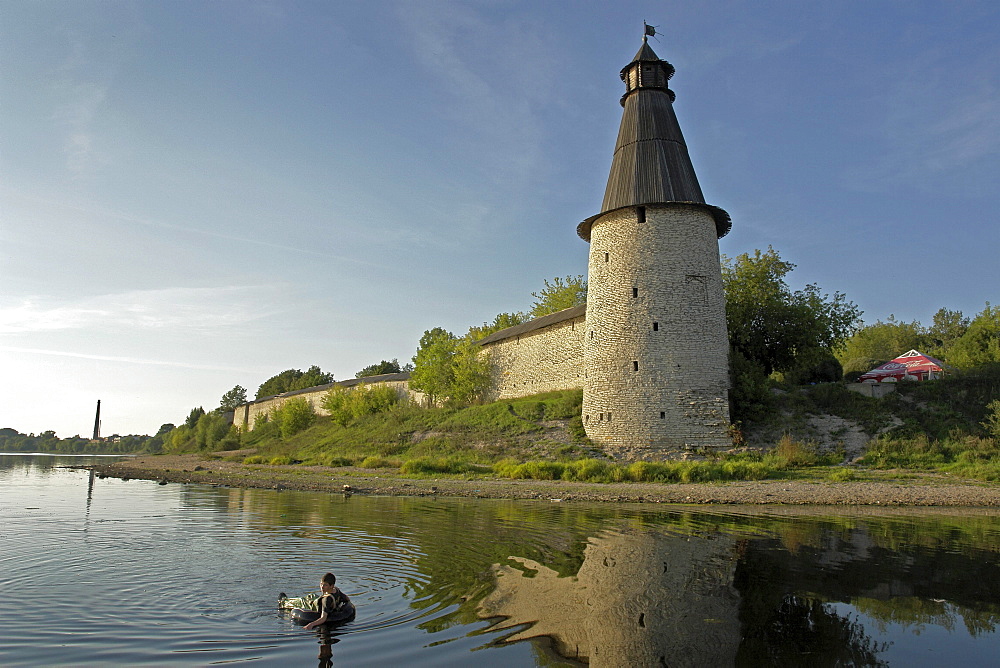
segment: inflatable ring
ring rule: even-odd
[[[325,625],[340,623],[348,621],[354,618],[356,613],[356,608],[352,602],[348,601],[334,615],[328,616]],[[303,625],[313,622],[321,617],[321,613],[317,611],[304,610],[299,608],[292,608],[291,613],[292,620]]]

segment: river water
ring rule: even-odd
[[[661,506],[352,496],[99,479],[78,467],[92,459],[0,454],[0,665],[209,665],[232,663],[337,666],[726,666],[799,665],[988,666],[1000,662],[1000,514],[995,510],[944,509],[924,510]],[[330,569],[358,607],[356,619],[332,630],[306,632],[276,609],[277,594],[317,591],[320,576]]]

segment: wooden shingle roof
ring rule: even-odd
[[[717,236],[721,238],[731,229],[730,216],[720,208],[706,204],[673,108],[674,93],[666,87],[675,69],[665,61],[660,60],[644,40],[643,45],[632,62],[621,71],[627,90],[621,101],[624,109],[605,194],[600,213],[585,220],[577,227],[578,235],[589,242],[592,223],[606,213],[627,207],[661,204],[688,204],[707,209],[715,221]]]

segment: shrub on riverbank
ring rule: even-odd
[[[518,462],[509,458],[493,465],[493,472],[500,477],[514,479],[559,480],[606,483],[618,482],[684,483],[735,480],[759,480],[771,477],[792,466],[782,464],[775,458],[769,456],[753,457],[734,455],[715,460],[696,461],[638,462],[622,464],[588,458],[569,462],[540,461]]]
[[[1000,443],[999,439],[957,434],[945,439],[930,439],[923,435],[910,439],[883,438],[873,442],[859,463],[874,468],[932,470],[988,481],[1000,480]]]

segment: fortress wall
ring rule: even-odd
[[[354,379],[290,392],[279,395],[268,397],[237,407],[234,414],[234,423],[238,429],[245,429],[252,430],[257,420],[263,415],[267,415],[278,409],[288,400],[296,398],[303,398],[310,403],[317,415],[326,416],[330,413],[322,406],[323,400],[329,390],[336,386],[356,387],[362,384],[367,385],[385,385],[394,388],[400,396],[407,396],[412,401],[421,405],[426,405],[426,397],[422,392],[410,391],[408,380],[375,380]]]
[[[513,398],[551,391],[582,388],[584,379],[583,336],[586,328],[584,314],[580,316],[526,333],[483,345],[484,350],[491,360],[493,379],[491,400]]]

